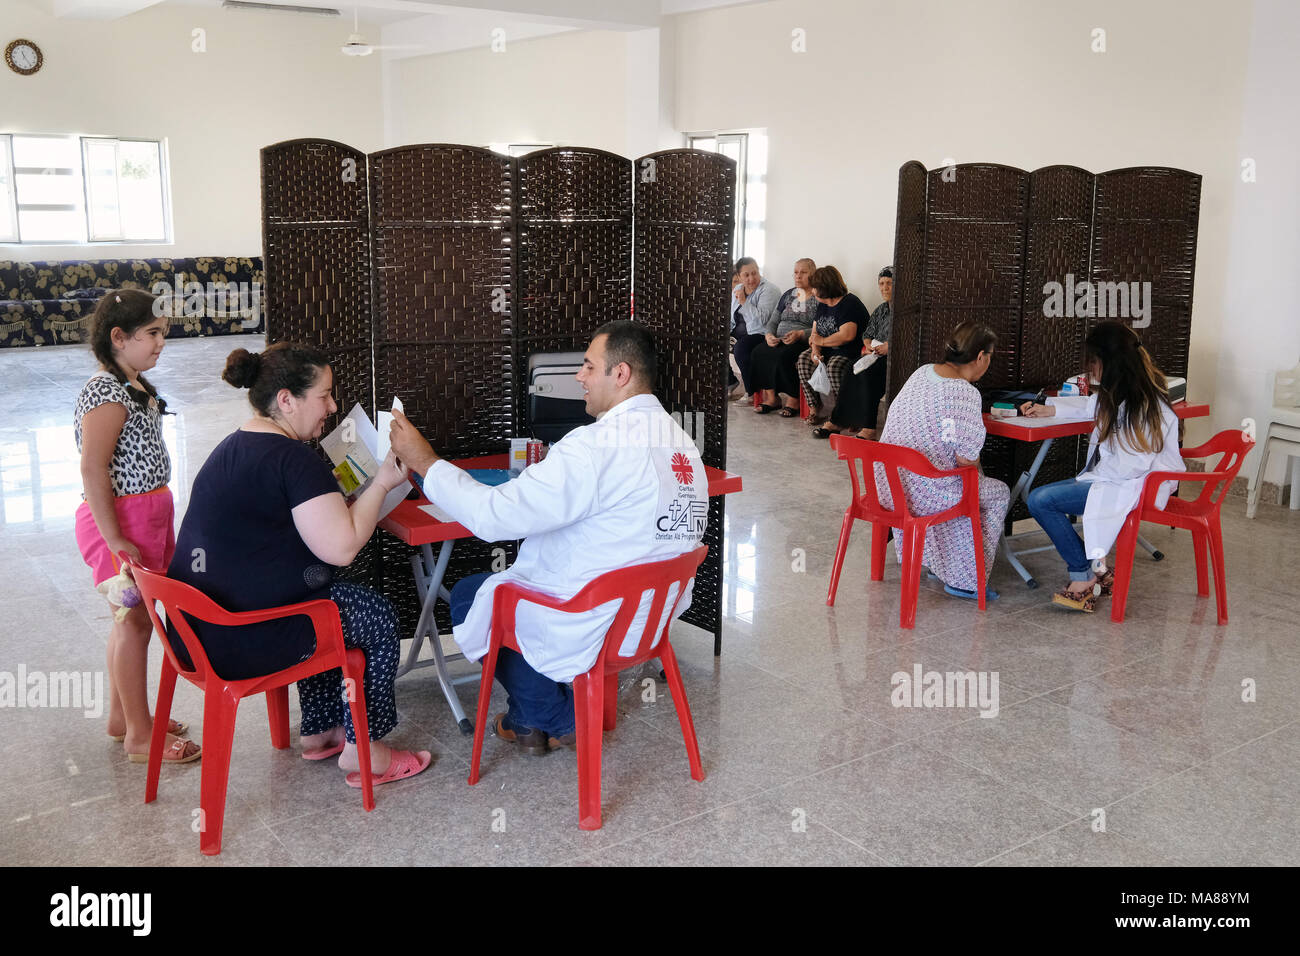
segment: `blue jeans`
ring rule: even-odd
[[[1076,479],[1069,479],[1034,488],[1028,495],[1027,504],[1030,513],[1046,533],[1067,565],[1070,581],[1087,581],[1092,579],[1091,562],[1087,559],[1083,543],[1069,519],[1071,515],[1082,515],[1085,508],[1090,484]]]
[[[570,685],[554,681],[534,670],[521,654],[504,647],[499,652],[494,677],[507,692],[507,718],[512,728],[522,732],[534,727],[558,738],[575,731],[575,712],[573,692]],[[492,575],[485,573],[467,576],[456,583],[450,593],[451,620],[454,628],[463,622],[480,587]]]

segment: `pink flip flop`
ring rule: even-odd
[[[429,751],[412,752],[408,751],[393,751],[387,771],[381,776],[372,775],[372,785],[376,786],[412,777],[427,769],[431,762],[431,755]],[[362,780],[360,772],[353,772],[346,775],[346,783],[352,788],[361,788]]]
[[[344,744],[341,742],[333,746],[316,750],[309,752],[304,750],[302,753],[302,758],[310,761],[316,761],[326,759],[340,754],[344,748]]]

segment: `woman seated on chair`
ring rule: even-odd
[[[772,319],[767,324],[764,341],[757,343],[751,354],[751,384],[760,394],[760,403],[755,410],[759,415],[779,410],[781,417],[795,417],[799,411],[798,391],[799,383],[796,364],[800,354],[807,348],[808,334],[819,313],[820,305],[813,295],[809,280],[816,269],[815,261],[801,257],[794,265],[794,285],[781,296]],[[778,394],[783,402],[778,406]]]
[[[977,465],[986,435],[981,412],[981,395],[974,385],[987,371],[997,341],[996,333],[984,326],[968,322],[958,326],[946,342],[944,362],[923,366],[912,374],[890,406],[880,441],[919,450],[940,470]],[[978,479],[985,580],[977,580],[973,537],[969,521],[957,519],[928,527],[922,564],[944,583],[945,592],[958,597],[977,599],[977,588],[986,586],[1010,499],[1009,489],[1003,482],[981,474]],[[918,515],[934,514],[949,509],[962,501],[963,488],[960,475],[934,480],[903,472],[899,472],[910,511]],[[883,468],[877,467],[877,489],[883,505],[893,507]],[[986,599],[996,599],[998,593],[986,588]],[[896,540],[902,532],[895,528]]]
[[[812,413],[808,423],[814,427],[814,438],[827,438],[833,429],[823,427],[828,419],[822,410],[823,402],[822,394],[810,385],[810,381],[818,366],[824,364],[829,379],[830,394],[837,395],[846,376],[852,375],[852,366],[861,353],[861,331],[870,319],[870,313],[858,297],[849,291],[838,269],[833,266],[824,266],[815,270],[809,280],[814,295],[822,307],[809,333],[809,348],[799,355],[796,365],[800,384],[804,391]]]
[[[1028,495],[1027,506],[1067,564],[1069,583],[1053,595],[1053,603],[1092,613],[1099,595],[1110,595],[1114,572],[1101,569],[1128,515],[1139,502],[1147,473],[1186,470],[1178,447],[1179,421],[1171,406],[1166,381],[1133,330],[1119,321],[1102,321],[1085,338],[1086,369],[1094,385],[1094,393],[1086,397],[1050,398],[1045,406],[1027,402],[1020,411],[1031,418],[1058,415],[1095,420],[1084,470],[1075,478],[1037,487]],[[1162,482],[1155,506],[1163,509],[1178,482]],[[1070,522],[1071,515],[1082,515],[1083,541]]]
[[[365,651],[364,690],[374,784],[415,776],[429,765],[430,753],[394,750],[379,741],[394,729],[397,719],[393,688],[399,657],[396,613],[383,597],[367,587],[334,579],[336,567],[347,566],[371,537],[384,496],[406,480],[406,471],[390,453],[370,485],[349,508],[330,469],[306,442],[319,437],[326,419],[338,409],[332,397],[333,376],[325,354],[311,347],[279,342],[259,354],[237,349],[229,355],[222,379],[238,388],[248,388],[255,415],[216,447],[195,477],[168,576],[197,588],[228,611],[250,611],[327,597],[338,605],[346,647]],[[226,680],[275,673],[309,658],[315,651],[315,635],[310,619],[300,616],[234,628],[193,623],[214,671]],[[361,786],[355,735],[338,668],[298,681],[303,757],[314,761],[337,755],[350,785]],[[171,640],[182,665],[190,660],[176,637]]]
[[[877,357],[866,368],[846,377],[827,426],[831,431],[846,432],[857,431],[857,437],[873,441],[878,437],[877,420],[879,404],[886,391],[889,344],[892,327],[892,312],[891,308],[893,275],[892,266],[885,266],[878,275],[878,286],[883,301],[872,314],[861,334],[864,355],[869,352]]]

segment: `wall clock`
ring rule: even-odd
[[[26,39],[16,39],[8,44],[5,50],[5,62],[13,70],[22,75],[31,75],[37,72],[43,64],[43,53],[35,43]]]

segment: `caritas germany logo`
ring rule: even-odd
[[[680,484],[685,485],[690,484],[693,478],[693,468],[688,457],[684,454],[679,452],[673,455],[671,459],[671,468],[676,479]]]

